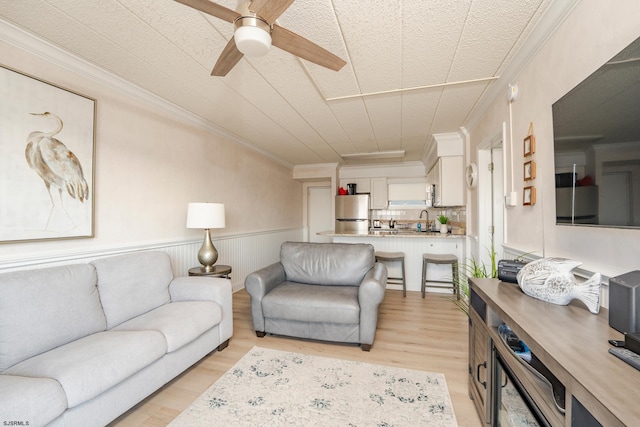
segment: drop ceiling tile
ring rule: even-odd
[[[481,3],[474,2],[471,7],[467,21],[465,25],[449,78],[452,81],[463,80],[494,76],[509,54],[513,45],[521,36],[528,24],[532,15],[540,5],[541,0],[528,1],[519,3],[518,7],[510,7],[510,0],[487,0]]]
[[[506,0],[433,0],[418,2],[395,0],[337,0],[297,1],[279,18],[278,23],[342,57],[348,63],[340,72],[333,72],[274,48],[262,58],[244,58],[225,78],[209,77],[211,69],[233,32],[233,25],[170,0],[24,0],[20,1],[0,0],[0,15],[33,33],[201,117],[229,133],[292,164],[334,161],[340,153],[371,152],[398,146],[407,151],[407,158],[418,158],[431,133],[455,131],[460,127],[483,95],[488,84],[425,89],[382,96],[337,100],[325,99],[369,92],[398,89],[493,76],[504,71],[517,49],[536,28],[537,23],[552,0],[517,2]],[[232,10],[236,7],[236,0],[216,0]]]
[[[472,85],[465,85],[465,87],[458,86],[450,87],[444,90],[434,121],[431,131],[431,133],[442,133],[456,131],[460,128],[455,127],[457,123],[463,123],[472,110],[480,96],[487,89],[488,83],[477,83]]]
[[[284,27],[300,35],[345,60],[347,64],[338,72],[327,69],[306,61],[302,61],[321,92],[325,98],[330,98],[355,94],[359,93],[358,85],[354,73],[352,62],[344,42],[342,31],[335,13],[331,0],[320,0],[309,2],[296,1],[277,21]]]
[[[353,65],[360,90],[364,93],[401,88],[402,52],[402,34],[400,30],[402,26],[402,2],[398,0],[371,0],[365,4],[361,2],[345,1],[334,2],[339,23],[345,37],[349,58]]]
[[[345,100],[329,102],[329,105],[332,111],[349,138],[354,143],[358,140],[365,140],[374,141],[375,139],[371,125],[370,119],[367,113],[364,103],[360,98]]]
[[[406,2],[403,11],[402,35],[403,39],[402,56],[402,82],[404,88],[445,83],[451,67],[451,62],[455,54],[472,0],[459,0],[453,2],[449,0],[432,0],[417,2]]]
[[[443,88],[436,88],[404,93],[402,97],[402,135],[406,137],[419,135],[426,136],[432,134],[431,129],[433,118],[436,113],[443,92]]]
[[[402,104],[400,97],[396,95],[390,96],[386,95],[370,97],[365,99],[365,104],[366,108],[376,140],[378,140],[401,136]]]

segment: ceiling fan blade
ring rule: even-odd
[[[272,44],[285,51],[304,59],[335,71],[339,71],[347,62],[337,56],[321,47],[297,34],[274,23],[272,33]]]
[[[209,0],[175,0],[178,2],[228,22],[233,23],[240,15],[237,11],[232,10],[213,2]]]
[[[240,60],[244,55],[237,49],[234,38],[232,37],[227,44],[224,49],[214,67],[211,74],[213,76],[225,76]]]
[[[295,0],[253,0],[248,8],[270,24],[272,24]]]

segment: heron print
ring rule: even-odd
[[[45,229],[49,228],[54,209],[58,206],[63,210],[69,220],[73,222],[63,204],[63,191],[82,204],[89,198],[89,187],[85,179],[81,163],[73,152],[61,141],[55,137],[63,128],[63,122],[61,118],[50,112],[30,114],[49,119],[43,126],[49,123],[54,129],[48,132],[40,131],[33,131],[28,135],[25,153],[26,160],[30,168],[34,170],[43,181],[50,198],[51,206]],[[54,191],[57,190],[57,198],[52,193],[52,186]]]

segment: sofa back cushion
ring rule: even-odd
[[[173,277],[170,259],[167,253],[150,251],[134,253],[101,259],[92,262],[96,269],[98,280],[98,288],[107,323],[107,328],[110,329],[119,324],[167,303],[170,302],[169,285]]]
[[[99,331],[105,330],[106,324],[96,285],[96,273],[93,266],[84,264],[21,271],[0,274],[0,372],[26,359]]]
[[[281,245],[280,260],[284,268],[287,281],[302,283],[323,285],[359,286],[365,275],[375,264],[375,252],[373,246],[369,244],[323,243],[312,243],[286,242]]]

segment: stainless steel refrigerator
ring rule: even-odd
[[[369,194],[359,194],[357,195],[344,195],[336,196],[335,205],[335,219],[336,217],[335,230],[336,233],[360,233],[364,234],[368,233],[369,225]]]

